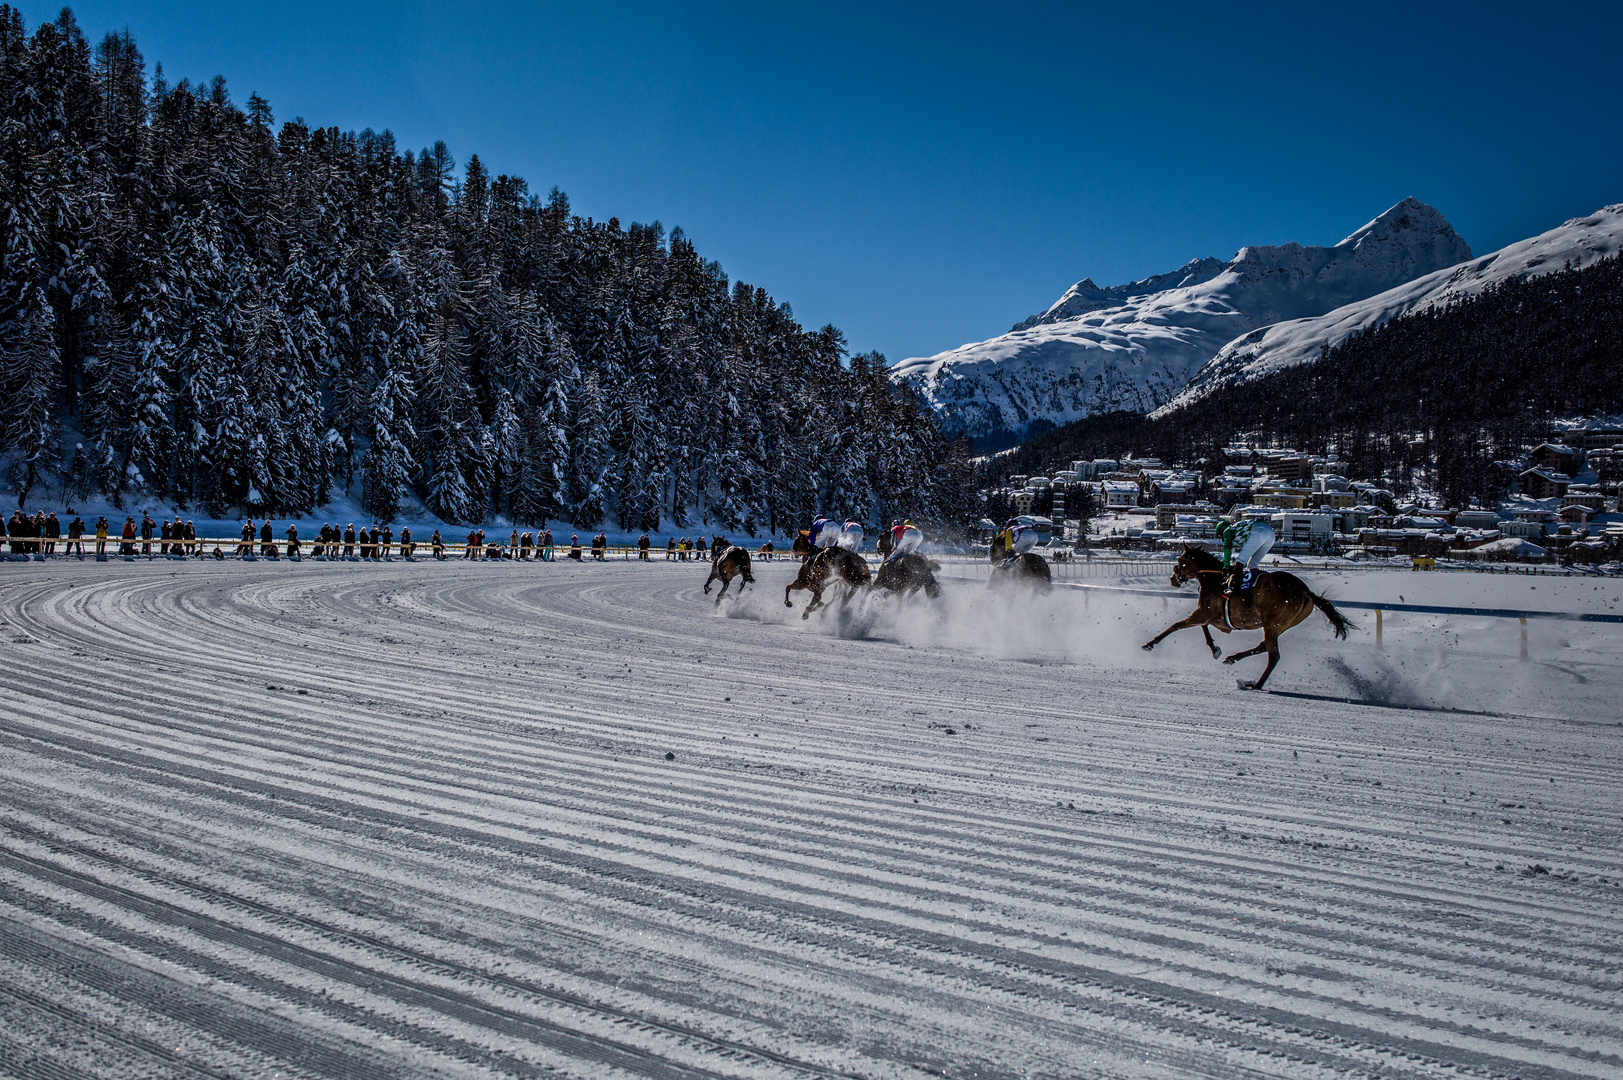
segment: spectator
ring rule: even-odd
[[[695,560],[702,561],[706,557],[707,549],[707,542],[702,535],[696,540],[696,551]]]
[[[49,511],[46,516],[44,525],[45,549],[45,554],[54,556],[56,548],[56,541],[61,537],[61,529],[59,520],[54,511]]]
[[[390,551],[394,541],[394,533],[391,525],[386,524],[382,527],[381,542],[382,545],[381,552],[386,561],[391,559]]]
[[[520,560],[528,560],[531,555],[533,544],[533,538],[531,533],[527,531],[520,536],[519,551],[519,556]]]
[[[290,523],[286,531],[287,547],[287,553],[290,558],[300,558],[300,545],[296,523]]]
[[[371,557],[375,560],[381,558],[382,554],[382,533],[378,525],[374,524],[370,529]]]
[[[403,525],[399,539],[401,556],[406,559],[412,559],[414,556],[414,546],[412,543],[412,536],[409,526]]]
[[[104,559],[107,540],[109,532],[109,524],[104,516],[99,516],[95,529],[96,543],[96,556],[98,560]]]
[[[639,561],[648,561],[650,557],[650,552],[651,542],[648,533],[642,533],[637,543]]]
[[[353,523],[349,523],[344,531],[343,538],[343,554],[345,558],[353,557],[355,552],[355,543],[356,537]]]
[[[676,559],[677,547],[677,539],[672,535],[668,540],[667,549],[667,561],[673,561]]]
[[[133,542],[138,534],[133,516],[127,516],[121,532],[121,540],[120,555],[127,557],[133,557],[135,553],[135,546]]]
[[[186,520],[184,528],[184,537],[186,544],[186,554],[195,556],[201,554],[197,540],[195,524],[192,520]]]
[[[601,532],[592,538],[591,545],[592,555],[595,560],[602,561],[606,560],[607,539],[605,533]]]
[[[464,559],[476,559],[478,551],[479,543],[478,532],[470,530],[465,539],[464,554]]]
[[[84,522],[77,514],[68,526],[68,543],[64,550],[64,555],[75,553],[82,560],[84,556],[82,540],[85,527]]]
[[[144,511],[140,529],[140,535],[143,542],[141,554],[151,558],[151,543],[155,530],[156,523],[151,519],[149,513]]]
[[[435,529],[431,538],[431,545],[433,557],[438,560],[443,560],[446,558],[444,545],[439,530]]]
[[[277,550],[274,540],[274,534],[272,525],[267,518],[262,524],[260,533],[261,545],[261,555],[268,557],[277,557]]]
[[[572,533],[570,539],[570,550],[569,557],[574,560],[578,561],[582,559],[582,551],[578,536],[578,534]]]
[[[166,517],[162,522],[160,528],[160,554],[166,557],[170,554],[170,542],[172,538],[172,525]]]
[[[244,558],[251,556],[255,530],[251,516],[245,523],[242,528],[237,554]]]
[[[16,510],[7,522],[6,531],[9,539],[11,554],[17,555],[26,553],[27,547],[24,537],[28,527],[24,524],[22,510]]]

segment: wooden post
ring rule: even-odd
[[[1528,644],[1527,617],[1519,617],[1520,629],[1520,661],[1527,661],[1529,657]]]
[[[1375,643],[1378,650],[1382,648],[1383,636],[1383,614],[1382,610],[1377,608],[1375,611]]]

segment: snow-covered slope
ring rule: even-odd
[[[1150,410],[1166,402],[1227,343],[1273,323],[1316,316],[1471,259],[1471,249],[1436,209],[1407,198],[1333,247],[1257,246],[1243,248],[1227,264],[1214,259],[1196,260],[1171,273],[1103,290],[1087,279],[1072,287],[1053,307],[1002,336],[929,357],[908,359],[895,366],[894,376],[919,388],[949,428],[974,434],[1027,428],[1035,419],[1062,422],[1113,409]]]
[[[1446,268],[1316,317],[1288,320],[1257,330],[1227,344],[1161,412],[1181,407],[1219,387],[1249,380],[1318,357],[1323,344],[1336,345],[1354,333],[1381,325],[1392,318],[1475,294],[1496,283],[1572,267],[1580,268],[1618,252],[1623,245],[1623,204],[1615,204],[1582,218],[1572,219],[1557,228],[1454,267]]]

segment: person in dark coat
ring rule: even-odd
[[[250,517],[243,526],[237,554],[242,557],[246,557],[252,554],[253,541],[255,532],[253,521]]]
[[[274,540],[274,534],[272,525],[267,518],[263,523],[260,531],[261,549],[261,554],[267,557],[276,557],[277,552]]]
[[[644,561],[649,560],[651,543],[648,533],[643,533],[639,538],[637,543],[639,560]]]
[[[297,527],[295,523],[290,523],[286,531],[287,547],[287,554],[291,557],[296,557],[300,556],[300,547]]]
[[[391,558],[390,550],[393,543],[394,537],[393,528],[389,525],[385,524],[382,529],[381,536],[381,544],[380,553],[386,560]]]
[[[140,535],[143,542],[141,554],[151,557],[151,543],[155,530],[155,523],[147,512],[143,512],[143,519],[140,526]]]
[[[54,511],[48,511],[44,522],[45,554],[54,555],[56,548],[56,541],[61,537],[61,528],[59,520]]]
[[[161,524],[160,529],[160,554],[166,557],[170,554],[170,543],[172,536],[172,526],[168,519],[164,519]]]
[[[191,520],[187,520],[184,527],[184,537],[186,544],[185,550],[188,555],[197,556],[201,554],[200,547],[197,541],[195,523]]]
[[[84,534],[85,524],[77,514],[68,526],[68,542],[64,550],[64,554],[76,554],[81,560],[84,556],[82,538]]]
[[[407,559],[414,559],[414,545],[412,541],[412,535],[409,526],[403,526],[399,538],[401,556]]]
[[[438,560],[443,560],[446,558],[444,545],[440,532],[436,529],[433,533],[430,541],[433,557]]]
[[[343,553],[346,558],[354,556],[355,548],[355,541],[356,537],[353,522],[346,527],[343,537],[344,545]]]

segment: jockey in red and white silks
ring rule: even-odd
[[[865,537],[865,527],[859,522],[847,520],[837,542],[840,547],[853,552],[858,550]]]
[[[891,533],[893,546],[891,552],[884,561],[887,563],[917,549],[922,543],[922,532],[908,519],[903,523],[892,526]]]

